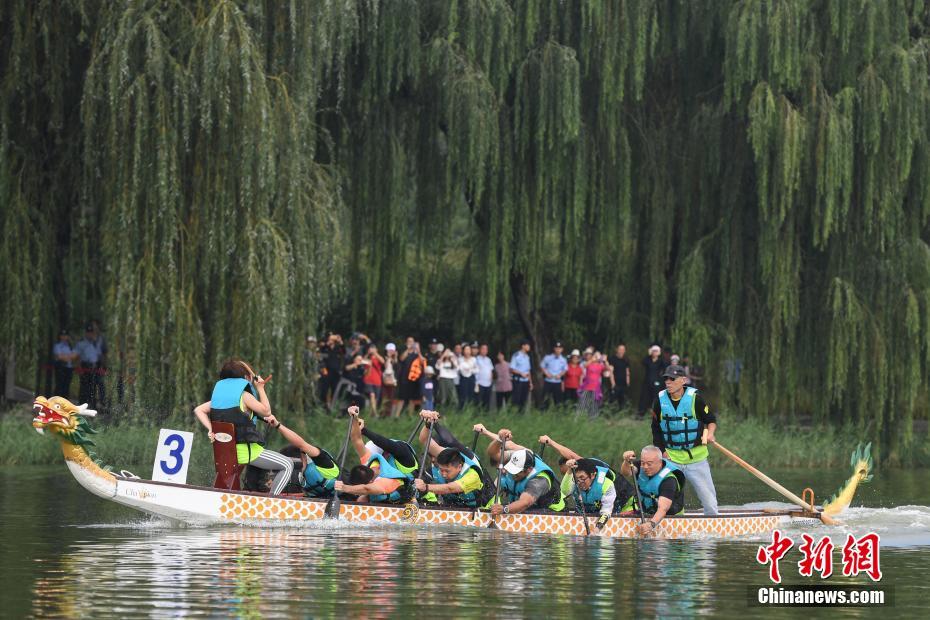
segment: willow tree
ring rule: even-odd
[[[294,404],[302,402],[307,384],[301,357],[303,335],[316,327],[341,282],[338,172],[317,149],[327,141],[313,121],[322,81],[336,75],[356,27],[341,7],[326,4],[138,1],[126,3],[70,3],[71,14],[59,19],[49,7],[21,8],[10,26],[26,41],[31,29],[48,29],[47,19],[70,22],[71,28],[28,41],[56,62],[79,30],[83,63],[60,63],[78,75],[79,90],[46,92],[47,105],[70,111],[70,125],[61,128],[71,159],[52,175],[66,184],[64,195],[50,198],[69,225],[66,259],[77,264],[65,289],[54,291],[39,277],[36,289],[23,291],[18,317],[59,296],[88,294],[93,302],[78,307],[103,315],[111,338],[111,366],[136,378],[132,388],[140,405],[165,409],[200,398],[205,382],[223,358],[240,354],[284,380]],[[32,217],[45,227],[39,238],[55,227],[36,202],[10,215],[18,231]],[[21,171],[28,165],[48,165],[47,153],[36,153],[20,167],[22,176],[39,185],[43,176]],[[48,257],[38,252],[27,274],[46,274]],[[11,108],[32,94],[7,85]],[[4,160],[4,180],[19,162]],[[6,115],[5,127],[19,120]],[[36,67],[18,67],[24,75]]]
[[[659,339],[692,355],[724,398],[759,417],[809,415],[824,423],[851,423],[891,448],[913,448],[911,420],[926,415],[919,378],[927,373],[930,350],[930,185],[928,139],[930,5],[920,0],[577,0],[407,0],[154,2],[101,3],[72,0],[54,12],[47,3],[5,4],[0,13],[4,50],[0,190],[8,234],[0,250],[11,276],[1,304],[10,319],[0,333],[25,352],[69,312],[104,314],[126,366],[135,366],[140,396],[148,403],[185,402],[193,389],[188,380],[233,351],[256,359],[268,370],[299,372],[298,341],[344,290],[353,322],[382,330],[410,323],[486,333],[515,318],[540,349],[554,337]],[[725,381],[726,360],[745,366],[738,383]],[[340,279],[344,250],[349,278]]]
[[[886,445],[909,445],[920,375],[927,370],[928,319],[927,206],[927,8],[923,2],[744,0],[710,3],[637,1],[525,2],[477,1],[384,3],[363,8],[363,31],[349,66],[378,68],[354,75],[341,106],[358,125],[343,134],[354,241],[361,248],[353,263],[357,315],[386,323],[416,307],[435,285],[421,274],[449,261],[461,266],[457,303],[471,329],[499,321],[512,307],[535,342],[545,347],[552,333],[551,317],[593,316],[588,333],[661,338],[692,355],[721,379],[724,360],[742,360],[745,370],[738,385],[716,381],[725,395],[759,416],[810,413],[822,421],[855,421],[866,434],[882,429]],[[464,213],[472,226],[459,240],[448,236]]]

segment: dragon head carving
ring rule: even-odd
[[[57,396],[50,398],[39,396],[34,401],[32,426],[41,434],[46,429],[68,442],[80,446],[92,446],[96,444],[87,436],[98,432],[91,428],[85,418],[95,416],[97,412],[88,408],[87,404],[75,405],[65,398]]]

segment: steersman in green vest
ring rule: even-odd
[[[688,377],[684,367],[671,364],[663,373],[665,389],[661,391],[653,404],[652,434],[654,444],[662,450],[664,457],[684,472],[702,505],[706,516],[718,515],[717,497],[708,461],[707,443],[713,442],[717,425],[716,417],[695,388],[687,386]]]
[[[637,526],[638,531],[642,536],[653,535],[666,515],[675,515],[683,512],[685,475],[677,466],[662,457],[662,452],[658,447],[651,445],[642,448],[640,461],[634,461],[635,455],[633,451],[624,451],[621,469],[621,476],[629,476],[634,474],[643,504],[637,508],[643,516],[648,516],[644,523]]]

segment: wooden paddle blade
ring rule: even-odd
[[[324,517],[330,519],[338,519],[340,512],[340,501],[338,497],[333,497],[327,504],[324,510]]]

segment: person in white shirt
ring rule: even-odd
[[[455,404],[457,400],[455,382],[458,377],[458,359],[452,350],[446,349],[441,352],[440,357],[437,363],[438,381],[438,391],[436,396],[437,404],[443,406]]]
[[[476,380],[478,391],[478,402],[486,409],[490,409],[493,379],[494,363],[488,356],[489,349],[487,344],[481,344],[476,358],[478,369]]]
[[[474,357],[471,345],[465,344],[462,349],[462,356],[458,361],[458,366],[459,382],[458,386],[459,408],[463,408],[467,404],[476,402],[476,375],[478,372],[478,366],[477,359]]]

